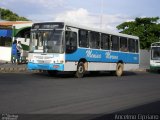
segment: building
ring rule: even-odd
[[[11,50],[12,42],[16,39],[18,40],[16,41],[21,41],[23,49],[24,49],[24,56],[28,57],[27,56],[27,52],[29,48],[29,42],[30,38],[29,40],[31,25],[32,27],[32,22],[28,21],[0,21],[0,61],[3,61],[10,62],[12,58],[11,55]]]

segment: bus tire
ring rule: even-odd
[[[77,70],[75,76],[78,78],[82,78],[84,76],[85,70],[84,63],[83,62],[79,62],[77,68]]]
[[[122,63],[118,63],[116,67],[116,76],[118,76],[118,77],[122,76],[123,72],[124,65]]]

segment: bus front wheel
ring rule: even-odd
[[[123,72],[124,65],[122,63],[118,63],[116,67],[116,76],[118,76],[118,77],[122,76]]]
[[[79,62],[78,67],[77,65],[77,70],[75,76],[78,78],[82,78],[84,76],[85,70],[84,63],[83,62]]]

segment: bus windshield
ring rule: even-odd
[[[160,47],[152,47],[151,54],[152,54],[151,57],[152,55],[152,60],[156,60],[160,59]]]
[[[34,52],[47,53],[62,53],[63,51],[63,30],[46,30],[48,29],[44,30],[44,29],[42,30],[36,30],[31,32],[30,50],[30,52]]]

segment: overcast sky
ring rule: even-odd
[[[160,16],[160,0],[0,0],[0,7],[3,8],[9,9],[21,16],[23,16],[33,21],[33,22],[50,21],[66,21],[93,27],[101,27],[101,25],[103,29],[116,30],[116,26],[123,22],[133,20],[137,17],[155,17]]]

